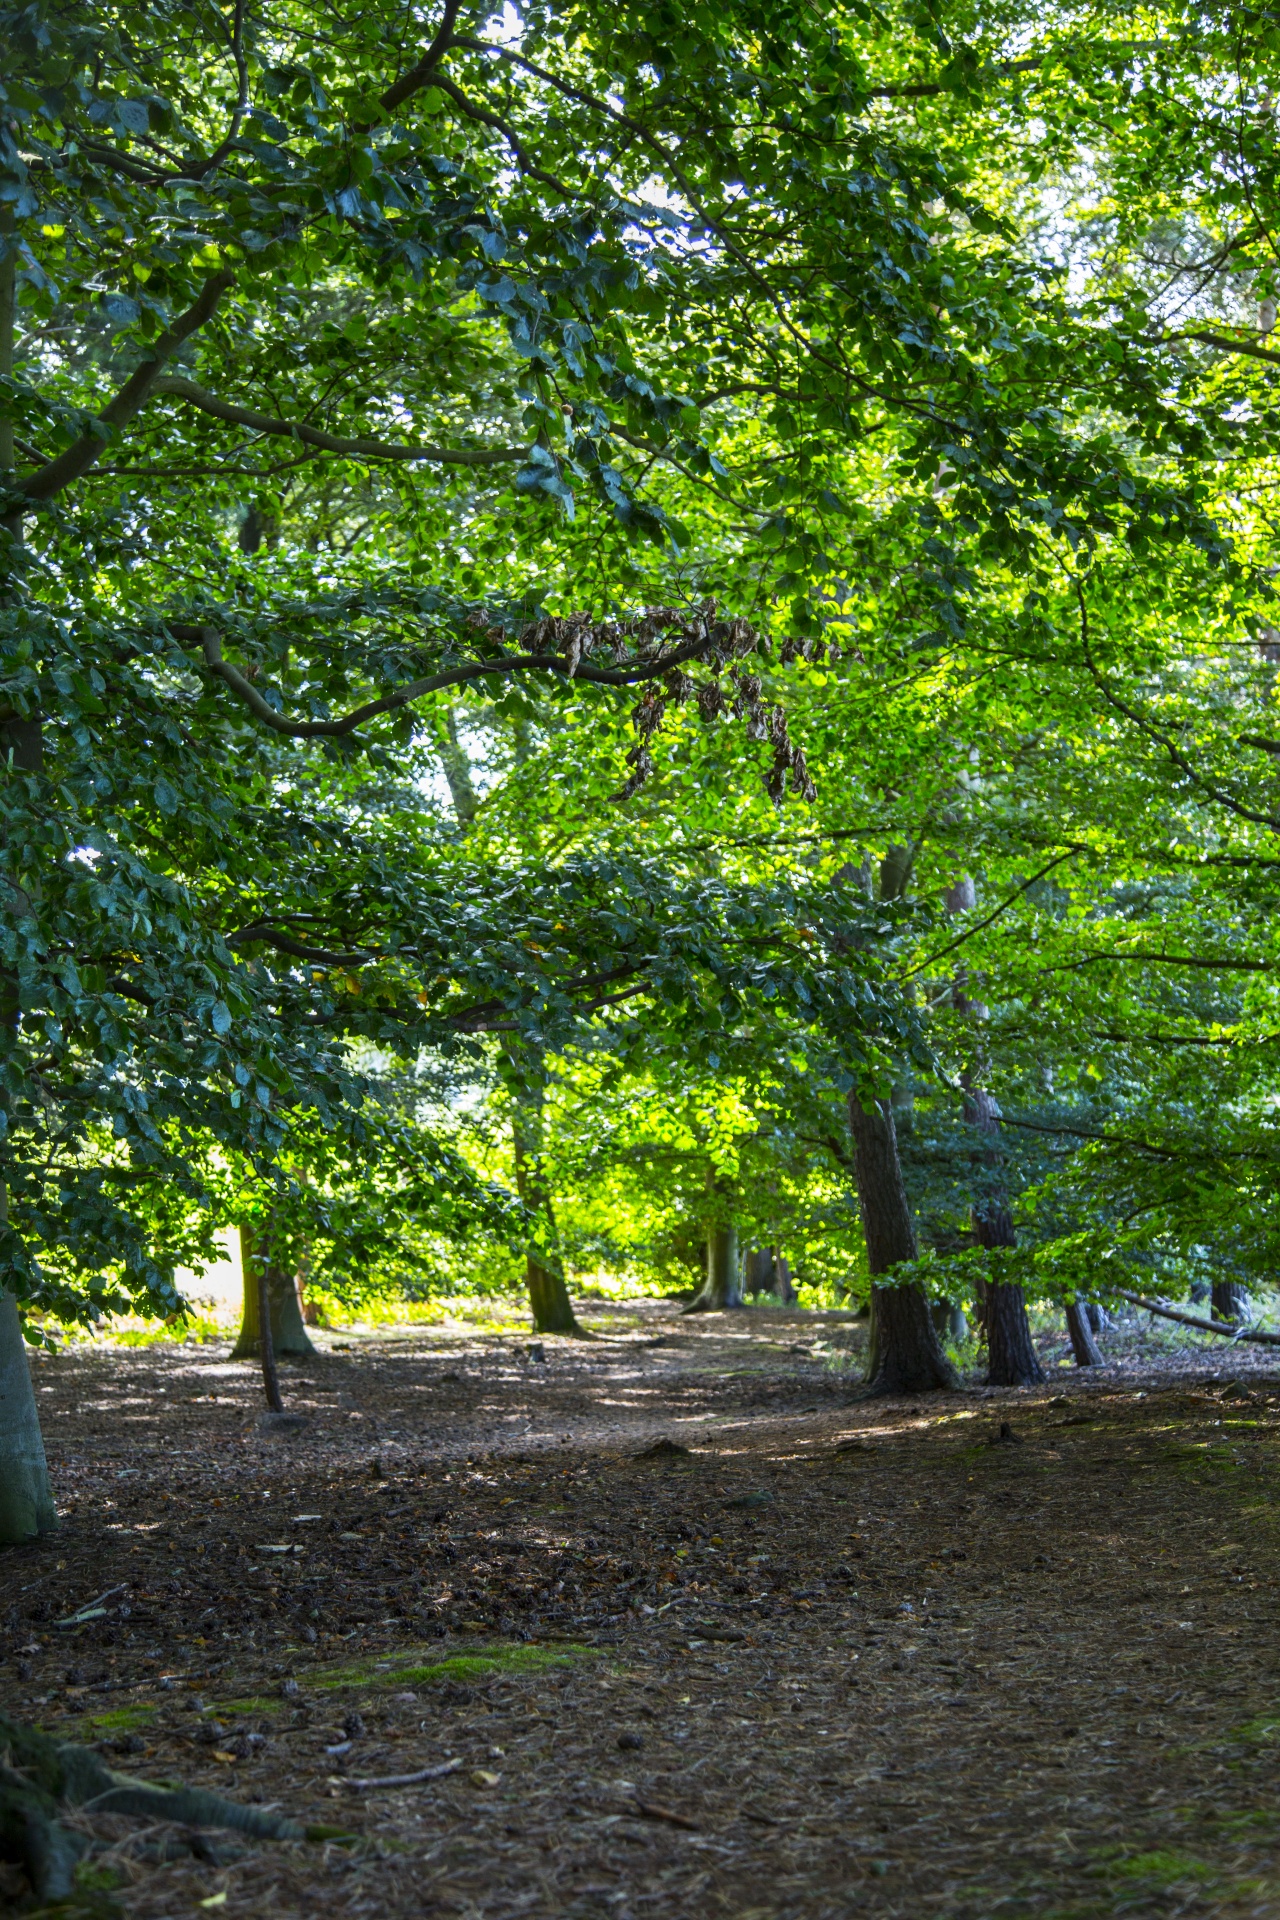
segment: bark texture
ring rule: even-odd
[[[264,1240],[242,1225],[240,1235],[243,1282],[243,1316],[239,1336],[231,1355],[232,1359],[260,1359],[262,1355],[260,1304],[263,1278],[270,1303],[270,1330],[274,1357],[309,1357],[317,1352],[305,1327],[296,1274],[268,1259]]]
[[[1104,1358],[1096,1342],[1088,1304],[1077,1300],[1067,1303],[1066,1312],[1067,1327],[1076,1364],[1080,1366],[1098,1366],[1104,1364]]]
[[[873,1393],[930,1391],[954,1387],[958,1380],[940,1347],[927,1300],[920,1286],[877,1287],[874,1278],[903,1262],[916,1260],[918,1251],[899,1158],[892,1111],[888,1102],[876,1101],[869,1112],[852,1092],[848,1103],[859,1205],[872,1280],[871,1331],[868,1377]]]
[[[53,1530],[57,1523],[26,1346],[15,1299],[6,1292],[0,1292],[0,1544],[13,1544]]]

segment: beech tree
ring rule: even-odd
[[[237,1154],[268,1180],[302,1124],[362,1144],[363,1046],[408,1060],[511,1031],[548,1047],[632,988],[705,1012],[709,992],[810,991],[847,1040],[848,1072],[877,1099],[902,982],[823,939],[814,966],[787,952],[779,902],[796,864],[770,855],[714,891],[639,835],[647,795],[712,784],[818,806],[812,827],[877,855],[930,822],[918,887],[961,869],[1019,886],[1063,853],[1052,793],[1075,782],[1080,845],[1122,864],[1086,791],[1081,716],[1173,760],[1180,737],[1132,695],[1199,613],[1235,633],[1267,600],[1261,522],[1228,536],[1243,469],[1270,456],[1269,350],[1229,306],[1245,276],[1261,319],[1275,178],[1266,31],[1168,11],[1147,36],[1095,12],[771,7],[370,8],[339,20],[294,0],[67,9],[41,1],[0,11],[0,563],[3,774],[0,1079],[5,1117],[0,1282],[28,1313],[176,1312],[175,1267],[208,1255],[217,1216],[209,1168]],[[422,787],[459,710],[486,704],[519,718],[528,689],[607,739],[604,787],[568,778],[580,809],[632,823],[623,864],[612,825],[526,861],[515,842],[465,875],[429,818]],[[1220,302],[1185,326],[1144,278],[1157,223],[1186,202],[1169,272]],[[978,742],[992,766],[1035,776],[1003,812],[958,780]],[[727,899],[760,888],[770,954],[762,968],[734,934]],[[16,1450],[18,1534],[50,1511],[35,1449]],[[1064,274],[1037,192],[1069,205],[1085,267]],[[1228,739],[1219,701],[1215,735],[1189,776],[1207,804]],[[1102,247],[1088,224],[1114,186],[1122,206]]]

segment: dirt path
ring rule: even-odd
[[[1240,1353],[1185,1363],[1181,1377],[1134,1362],[1097,1380],[1064,1374],[1045,1391],[866,1403],[839,1364],[840,1317],[767,1313],[688,1320],[652,1304],[594,1315],[605,1336],[588,1346],[449,1333],[342,1340],[288,1377],[303,1428],[262,1432],[253,1374],[204,1348],[76,1353],[39,1369],[41,1403],[66,1523],[56,1539],[0,1558],[4,1704],[54,1729],[112,1743],[119,1767],[213,1786],[366,1836],[360,1845],[244,1847],[217,1840],[208,1859],[149,1860],[135,1823],[117,1822],[120,1898],[135,1915],[270,1914],[662,1917],[722,1912],[740,1920],[876,1916],[1268,1915],[1280,1912],[1275,1474],[1280,1383]],[[452,1773],[402,1788],[350,1785],[452,1762]],[[102,1615],[76,1628],[54,1624],[105,1593]]]

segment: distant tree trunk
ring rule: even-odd
[[[474,786],[470,762],[458,736],[456,713],[452,706],[446,706],[443,719],[444,736],[439,748],[441,763],[449,789],[458,826],[464,830],[471,825],[479,808],[480,800]]]
[[[1087,1303],[1074,1298],[1066,1305],[1066,1322],[1075,1360],[1079,1367],[1104,1365],[1104,1359],[1095,1339]]]
[[[264,1260],[257,1265],[257,1297],[262,1371],[265,1396],[269,1410],[275,1414],[283,1414],[285,1410],[280,1388],[273,1341],[271,1304],[269,1282],[271,1270]]]
[[[850,1094],[848,1104],[859,1205],[872,1280],[870,1347],[867,1379],[876,1393],[918,1392],[951,1388],[957,1384],[955,1373],[941,1351],[925,1294],[917,1284],[878,1288],[875,1277],[906,1261],[915,1261],[918,1251],[898,1155],[896,1133],[890,1103],[878,1100],[870,1112],[863,1108],[855,1093]]]
[[[1112,1323],[1109,1316],[1099,1303],[1090,1301],[1084,1306],[1090,1330],[1096,1336],[1110,1328]]]
[[[270,1330],[274,1356],[311,1357],[317,1351],[306,1332],[295,1272],[269,1260],[267,1239],[242,1225],[239,1231],[243,1280],[243,1315],[240,1333],[231,1357],[235,1359],[260,1358],[262,1351],[260,1307],[263,1284],[270,1302]]]
[[[707,1270],[704,1284],[695,1298],[684,1311],[689,1313],[735,1309],[744,1306],[737,1229],[732,1222],[723,1223],[717,1222],[710,1227],[707,1244]]]
[[[16,1301],[8,1292],[0,1292],[0,1544],[13,1544],[53,1530],[57,1523],[27,1352]]]
[[[773,1291],[781,1304],[792,1304],[799,1298],[793,1280],[789,1262],[784,1254],[778,1249],[770,1249],[774,1259],[774,1274]]]
[[[968,1338],[968,1322],[963,1308],[947,1300],[937,1300],[931,1306],[931,1316],[940,1342],[947,1339],[959,1344]]]
[[[517,1191],[535,1221],[536,1241],[526,1252],[526,1280],[535,1331],[583,1336],[583,1330],[577,1321],[568,1292],[558,1230],[544,1156],[545,1101],[539,1060],[537,1074],[514,1090],[513,1129],[513,1154]]]
[[[1247,1319],[1250,1309],[1250,1296],[1247,1288],[1238,1281],[1226,1279],[1215,1279],[1212,1284],[1211,1295],[1211,1318],[1231,1324],[1238,1324]]]
[[[1013,1283],[987,1284],[984,1319],[988,1350],[988,1384],[1021,1386],[1043,1383],[1045,1376],[1034,1347],[1022,1286]],[[979,1244],[990,1249],[1017,1247],[1016,1232],[1001,1184],[974,1204],[972,1215],[974,1230]],[[983,1156],[989,1170],[998,1175],[1002,1163],[998,1144],[999,1112],[994,1098],[983,1090],[966,1086],[965,1118],[989,1140]]]
[[[743,1291],[748,1294],[772,1293],[783,1304],[793,1302],[797,1297],[786,1258],[778,1249],[753,1247],[746,1254],[743,1261]]]

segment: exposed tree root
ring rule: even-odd
[[[85,1812],[123,1814],[199,1827],[215,1827],[240,1832],[257,1839],[291,1841],[338,1838],[337,1829],[306,1826],[258,1808],[241,1805],[199,1788],[163,1788],[111,1770],[97,1754],[82,1746],[58,1742],[46,1734],[0,1715],[0,1858],[22,1867],[41,1906],[76,1900],[75,1872],[92,1843],[60,1823],[59,1814],[73,1807]],[[89,1904],[106,1913],[114,1910],[97,1896]]]

